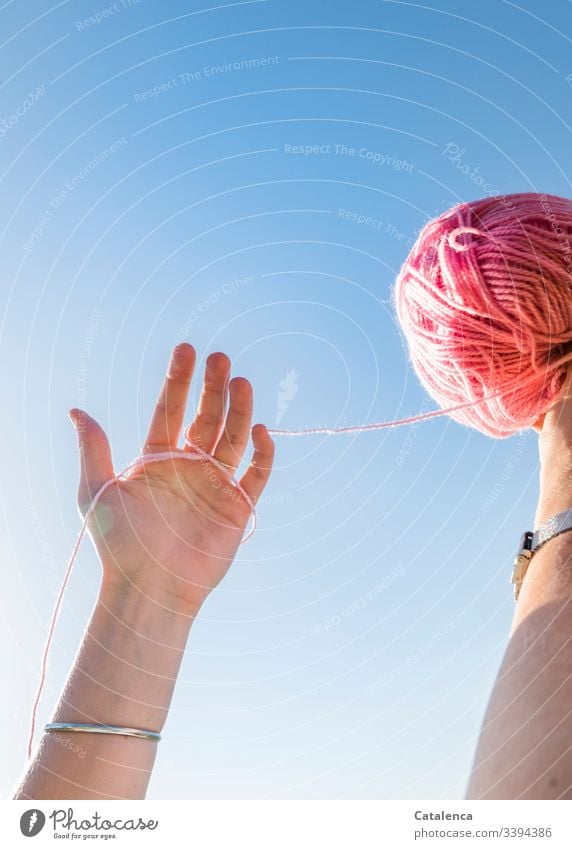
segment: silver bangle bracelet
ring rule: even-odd
[[[84,731],[94,733],[104,733],[133,736],[153,740],[158,742],[161,738],[160,734],[153,731],[126,727],[122,727],[103,724],[95,724],[73,723],[53,722],[45,725],[45,731]]]

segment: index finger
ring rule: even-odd
[[[174,347],[163,384],[154,410],[143,449],[143,453],[152,453],[169,450],[176,450],[184,419],[190,384],[194,369],[196,358],[195,348],[188,343],[182,343]]]

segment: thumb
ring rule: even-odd
[[[78,500],[81,511],[85,512],[96,494],[107,481],[114,477],[114,471],[110,447],[106,434],[100,425],[91,417],[81,409],[74,408],[70,410],[68,414],[76,430],[80,453],[81,472],[78,493]]]

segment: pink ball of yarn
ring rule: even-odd
[[[421,231],[395,282],[393,297],[398,319],[407,342],[412,365],[425,388],[443,408],[486,398],[490,399],[450,414],[457,420],[493,437],[504,437],[533,424],[558,396],[572,355],[572,272],[572,200],[531,192],[486,198],[457,205],[428,223]]]

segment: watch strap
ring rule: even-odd
[[[533,534],[531,549],[534,554],[542,545],[550,539],[568,530],[572,530],[572,509],[568,509],[551,517],[542,524]]]
[[[549,540],[567,531],[572,530],[572,509],[568,509],[549,518],[535,532],[527,531],[522,535],[519,550],[516,556],[510,582],[514,585],[514,597],[517,602],[523,581],[533,554],[537,551]]]

